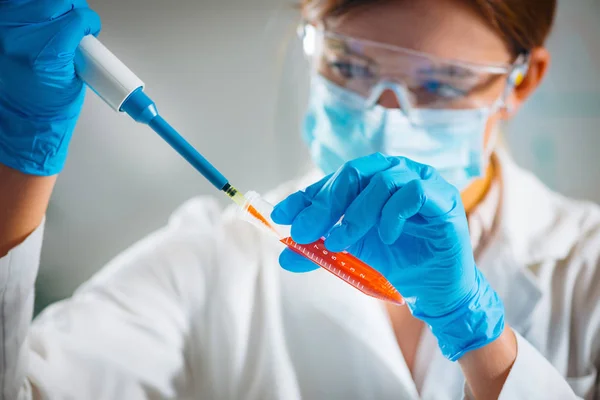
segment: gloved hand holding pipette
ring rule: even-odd
[[[93,36],[100,32],[100,20],[97,14],[89,9],[85,0],[60,1],[42,0],[5,2],[1,3],[0,28],[4,42],[0,52],[0,77],[0,93],[6,93],[0,100],[0,134],[0,163],[27,174],[48,176],[60,173],[66,160],[68,145],[83,104],[84,94],[84,82],[114,110],[126,113],[136,121],[148,125],[212,184],[238,204],[243,204],[243,196],[229,184],[228,180],[159,114],[154,102],[144,93],[144,82]],[[22,24],[14,25],[19,18],[23,19]],[[30,17],[39,15],[39,22]]]
[[[77,47],[84,36],[98,33],[102,27],[98,15],[88,7],[85,0],[62,1],[52,0],[31,1],[4,1],[0,6],[0,37],[4,38],[0,46],[0,163],[28,174],[45,176],[57,174],[61,171],[65,163],[69,142],[83,104],[85,92],[83,83],[76,75],[73,61]]]
[[[430,326],[445,356],[453,360],[459,359],[466,351],[481,347],[499,337],[504,329],[504,311],[502,302],[474,263],[467,222],[459,191],[445,180],[432,168],[401,157],[387,157],[380,154],[373,154],[347,163],[336,172],[302,191],[291,195],[274,209],[272,217],[276,223],[292,225],[292,238],[299,243],[310,243],[323,236],[327,237],[325,244],[330,251],[337,252],[347,250],[384,274],[403,296],[414,315]],[[297,272],[314,270],[316,265],[286,248],[279,259],[284,268]],[[335,224],[343,217],[341,224]]]

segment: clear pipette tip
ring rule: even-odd
[[[240,207],[243,207],[246,203],[247,201],[244,195],[228,183],[223,187],[222,191],[236,204]]]

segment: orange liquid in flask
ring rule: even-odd
[[[289,237],[279,240],[298,254],[308,259],[365,294],[378,299],[394,303],[399,305],[403,305],[404,301],[401,295],[383,275],[368,265],[352,255],[346,252],[333,253],[326,250],[323,238],[311,244],[305,245],[298,244]],[[270,222],[251,205],[249,205],[246,210],[255,218],[271,230],[277,233],[276,229],[272,226]]]
[[[296,253],[303,256],[362,292],[372,297],[400,305],[404,305],[404,300],[400,294],[390,282],[380,273],[368,265],[352,255],[346,252],[333,253],[327,250],[322,239],[307,245],[298,244],[289,237],[280,240]]]

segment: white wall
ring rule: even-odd
[[[266,190],[276,183],[293,176],[307,160],[298,129],[306,88],[301,55],[293,32],[299,15],[290,7],[294,0],[118,0],[88,0],[100,14],[105,25],[100,39],[146,81],[149,94],[155,99],[162,114],[241,189]],[[148,129],[112,112],[93,95],[88,95],[66,168],[60,178],[48,212],[46,237],[38,286],[41,303],[69,295],[73,289],[116,254],[150,231],[164,225],[170,212],[185,199],[200,194],[219,195],[210,185]],[[552,186],[567,193],[600,201],[600,163],[596,160],[600,146],[600,89],[599,2],[595,0],[561,0],[558,25],[551,43],[556,61],[543,88],[512,125],[508,139],[519,162],[535,171]]]

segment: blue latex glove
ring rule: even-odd
[[[386,276],[405,298],[414,316],[429,325],[444,355],[451,360],[457,360],[466,352],[483,346],[498,338],[504,329],[504,311],[503,304],[475,264],[470,241],[467,219],[458,190],[446,181],[432,168],[401,157],[387,157],[380,154],[373,154],[347,163],[334,174],[330,175],[303,191],[293,194],[276,206],[272,214],[275,223],[291,225],[292,238],[300,244],[312,243],[325,235],[325,245],[332,252],[347,250]],[[316,269],[314,264],[286,248],[279,259],[285,269],[298,272]],[[342,224],[336,224],[343,215]]]
[[[83,82],[76,76],[73,62],[75,51],[81,40],[86,34],[97,34],[100,30],[100,20],[97,14],[89,9],[85,0],[0,0],[0,163],[28,174],[47,176],[59,173],[64,166],[68,145],[81,110],[84,98]]]

